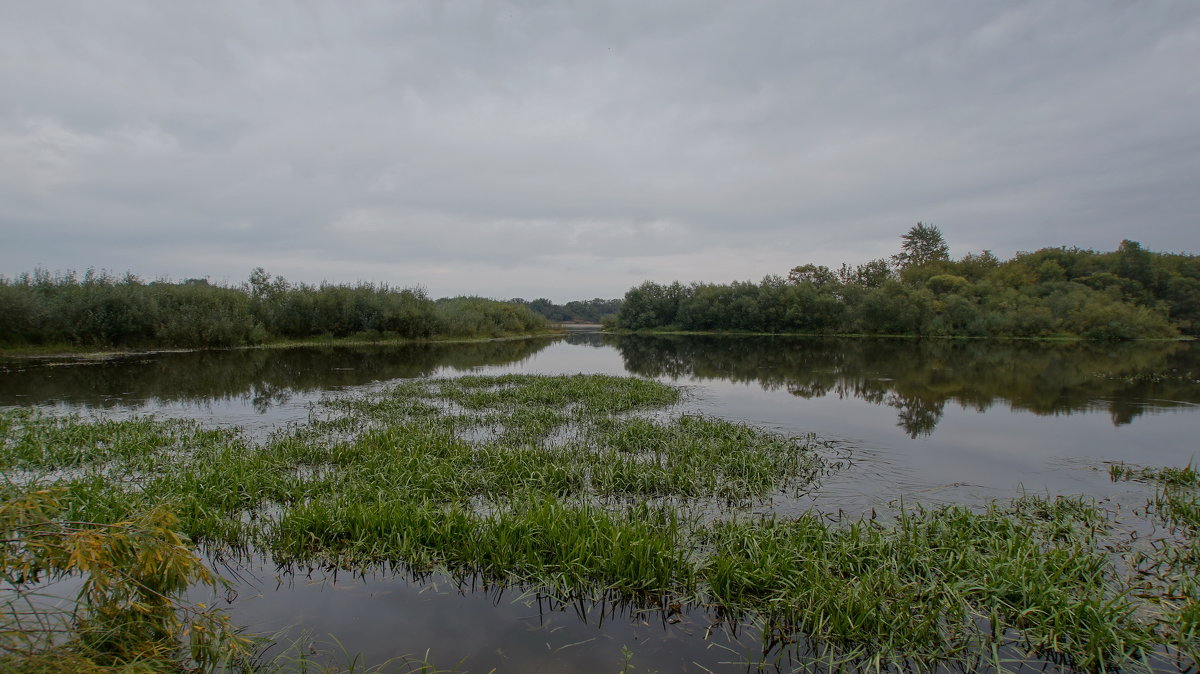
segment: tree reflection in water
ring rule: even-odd
[[[179,403],[205,404],[220,400],[247,399],[258,413],[285,403],[297,393],[362,385],[394,379],[427,376],[443,368],[467,370],[482,366],[520,363],[559,339],[558,337],[462,343],[425,343],[367,346],[333,346],[200,351],[132,355],[102,360],[71,358],[8,359],[0,363],[0,405],[25,405],[49,402],[72,402],[100,408],[118,407],[137,400],[153,400],[160,404]]]
[[[603,341],[619,349],[629,372],[647,376],[685,377],[760,384],[766,391],[782,388],[802,398],[849,397],[898,409],[898,424],[913,438],[930,435],[941,419],[948,402],[983,411],[998,403],[1043,416],[1105,410],[1115,425],[1123,425],[1152,409],[1144,401],[1155,400],[1157,408],[1200,404],[1200,351],[1189,342],[1007,342],[925,339],[609,335]]]

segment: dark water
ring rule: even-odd
[[[689,408],[794,434],[815,433],[831,457],[849,460],[810,500],[775,504],[783,512],[811,507],[854,514],[893,510],[900,499],[906,504],[972,503],[1021,493],[1086,494],[1120,503],[1141,503],[1144,487],[1109,481],[1105,465],[1116,460],[1146,466],[1183,465],[1196,458],[1200,433],[1200,348],[1191,343],[1065,344],[843,339],[609,336],[582,332],[561,338],[448,345],[351,348],[339,347],[148,354],[91,361],[49,358],[0,360],[0,405],[36,405],[124,414],[150,412],[242,427],[253,437],[306,418],[310,404],[332,392],[352,392],[402,378],[502,372],[634,374],[687,386]],[[664,614],[601,606],[555,606],[513,590],[501,592],[456,587],[444,579],[413,580],[380,570],[362,578],[318,572],[281,574],[264,567],[241,567],[237,600],[229,607],[235,620],[258,631],[307,630],[327,646],[333,634],[345,649],[375,663],[403,654],[429,657],[436,665],[479,671],[618,671],[624,663],[623,646],[638,670],[676,671],[737,670],[762,654],[754,632],[712,631],[703,611],[668,625]]]

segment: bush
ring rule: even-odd
[[[385,285],[294,284],[256,268],[246,285],[239,288],[216,286],[201,280],[144,283],[130,275],[121,280],[89,270],[81,280],[72,272],[53,276],[38,269],[15,280],[0,279],[0,346],[67,344],[88,347],[229,347],[257,344],[274,339],[301,339],[317,337],[348,337],[425,339],[437,336],[496,336],[537,331],[548,327],[545,319],[523,306],[477,298],[458,298],[439,308],[420,288],[393,289]]]
[[[0,670],[98,671],[106,667],[139,666],[141,670],[190,670],[189,662],[209,671],[249,654],[250,640],[236,635],[224,614],[181,600],[190,585],[197,584],[215,588],[223,582],[207,569],[176,529],[176,518],[160,507],[123,522],[100,524],[66,521],[56,491],[42,490],[13,495],[0,504],[0,575],[7,589],[0,601]],[[31,601],[42,577],[80,576],[83,581],[77,600],[67,606]]]

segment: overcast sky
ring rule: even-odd
[[[858,263],[897,252],[900,235],[920,220],[941,227],[955,257],[989,248],[999,255],[1065,244],[1110,251],[1128,237],[1155,251],[1200,251],[1200,2],[960,2],[488,2],[55,2],[11,0],[0,5],[0,274],[93,267],[157,277],[239,283],[257,266],[296,281],[372,281],[425,286],[433,296],[461,294],[555,300],[618,296],[640,281],[751,281],[805,263]]]

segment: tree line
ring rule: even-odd
[[[460,297],[431,300],[423,288],[393,288],[383,284],[308,284],[291,282],[258,268],[239,286],[214,285],[203,279],[146,282],[130,273],[120,278],[103,271],[53,273],[40,269],[9,279],[0,276],[0,346],[62,345],[96,347],[231,347],[294,339],[330,338],[390,339],[471,338],[526,334],[549,328],[546,319],[525,307],[476,297]]]
[[[1150,252],[1134,241],[1125,240],[1111,253],[1064,247],[1019,253],[1009,260],[1000,260],[988,250],[953,260],[939,228],[921,222],[902,237],[902,250],[894,256],[836,270],[820,265],[806,264],[793,268],[786,277],[771,274],[758,282],[663,284],[648,281],[628,291],[615,323],[626,330],[997,337],[1079,337],[1091,339],[1161,338],[1200,334],[1200,258],[1193,255]]]
[[[508,301],[514,304],[525,306],[549,320],[556,322],[589,323],[600,323],[616,316],[620,310],[623,301],[619,299],[606,299],[596,298],[589,300],[578,300],[568,302],[564,305],[559,305],[546,298],[540,298],[530,301],[520,298],[514,298]]]

